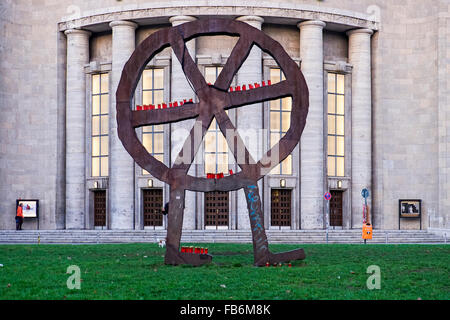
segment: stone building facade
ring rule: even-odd
[[[264,227],[283,229],[324,229],[327,224],[344,229],[360,228],[362,223],[362,188],[368,188],[373,227],[377,229],[399,229],[399,199],[422,199],[422,229],[450,229],[450,108],[448,102],[450,83],[450,4],[445,0],[429,2],[414,0],[403,3],[393,0],[325,0],[245,1],[222,0],[178,1],[101,0],[93,2],[72,0],[35,2],[6,0],[0,4],[0,229],[13,229],[16,199],[40,199],[39,219],[26,219],[24,229],[125,229],[166,228],[166,218],[160,214],[160,208],[168,200],[169,188],[136,165],[118,140],[115,104],[115,93],[124,65],[134,50],[146,37],[160,29],[210,17],[238,20],[255,27],[279,42],[301,69],[309,86],[310,104],[306,126],[299,145],[281,165],[259,182],[264,210]],[[250,229],[243,189],[226,193],[187,193],[183,229]],[[165,48],[150,61],[136,90],[135,106],[154,105],[196,98],[171,48]],[[289,128],[290,99],[284,98],[231,110],[228,115],[239,130],[260,132],[257,143],[249,136],[246,144],[254,157],[277,141]],[[180,123],[138,128],[137,133],[149,152],[168,166],[173,163],[187,134],[194,124],[194,119]],[[222,36],[204,36],[188,41],[187,48],[204,77],[212,83],[229,57],[238,38]],[[204,176],[208,173],[240,171],[216,126],[212,123],[203,146],[190,170],[191,175]],[[233,87],[282,81],[284,75],[271,56],[255,46],[233,80]],[[419,229],[419,221],[402,219],[401,228]],[[330,215],[323,194],[331,190]]]

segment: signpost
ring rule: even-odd
[[[331,195],[330,192],[326,192],[324,195],[324,199],[328,202],[326,202],[327,204],[326,209],[327,207],[326,214],[326,242],[328,245],[328,239],[329,221],[329,200],[331,199]]]

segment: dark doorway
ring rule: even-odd
[[[215,226],[216,228],[221,227],[228,227],[229,223],[229,193],[220,191],[213,191],[211,192],[205,192],[205,200],[204,204],[205,208],[205,226]]]
[[[342,206],[343,202],[343,191],[331,190],[330,193],[331,193],[330,206],[330,226],[337,226],[342,227],[343,223],[343,210]]]
[[[163,201],[163,189],[157,188],[152,189],[143,189],[143,217],[144,226],[163,226],[163,217],[162,213]]]
[[[106,190],[98,190],[93,192],[94,196],[94,227],[106,227]]]
[[[291,226],[291,195],[292,193],[290,189],[271,189],[271,226]]]

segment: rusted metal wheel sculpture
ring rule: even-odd
[[[138,46],[124,67],[119,85],[116,93],[117,109],[118,135],[125,148],[137,163],[156,178],[170,185],[170,196],[165,260],[166,264],[185,264],[198,265],[211,261],[211,256],[180,252],[180,245],[184,208],[185,190],[203,192],[216,191],[230,191],[243,188],[245,192],[253,240],[254,256],[254,264],[258,266],[306,258],[303,249],[279,253],[270,253],[264,227],[260,196],[257,181],[288,156],[298,143],[305,126],[308,109],[308,89],[304,78],[298,66],[288,55],[280,44],[259,30],[242,22],[223,19],[208,19],[191,22],[161,30],[151,35]],[[181,107],[140,111],[133,111],[133,97],[137,84],[146,65],[159,52],[170,45],[181,64],[184,73],[192,85],[199,102],[185,104]],[[287,133],[258,162],[254,161],[225,111],[228,109],[288,96],[292,97],[291,125]],[[239,163],[241,171],[235,174],[218,179],[209,179],[187,175],[188,171],[201,144],[207,130],[214,117],[227,141],[236,160],[238,150],[245,150],[245,163]],[[172,167],[169,168],[149,154],[138,138],[135,129],[142,126],[177,122],[193,118],[197,120]],[[240,36],[216,82],[212,85],[207,84],[194,61],[186,48],[186,41],[204,35],[217,35]],[[251,90],[228,92],[232,79],[249,54],[253,45],[272,55],[286,76],[286,80],[269,86],[262,86]],[[184,150],[190,150],[190,161],[181,161]],[[278,151],[278,161],[274,162],[270,160],[274,149]],[[194,131],[201,127],[201,139],[194,139]],[[231,136],[226,136],[229,131],[236,132]]]

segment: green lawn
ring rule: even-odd
[[[214,256],[212,264],[199,267],[181,266],[167,266],[163,264],[164,250],[155,244],[122,244],[118,245],[0,245],[0,278],[0,299],[419,299],[450,299],[450,246],[442,245],[303,245],[307,256],[305,260],[293,263],[293,267],[253,267],[252,244],[201,244]],[[366,272],[369,265],[379,265],[381,272],[381,289],[369,290],[365,284],[369,276]],[[78,265],[81,271],[81,289],[68,290],[66,283],[69,276],[66,272],[69,265]],[[297,248],[297,245],[272,245],[271,249],[275,252]]]

